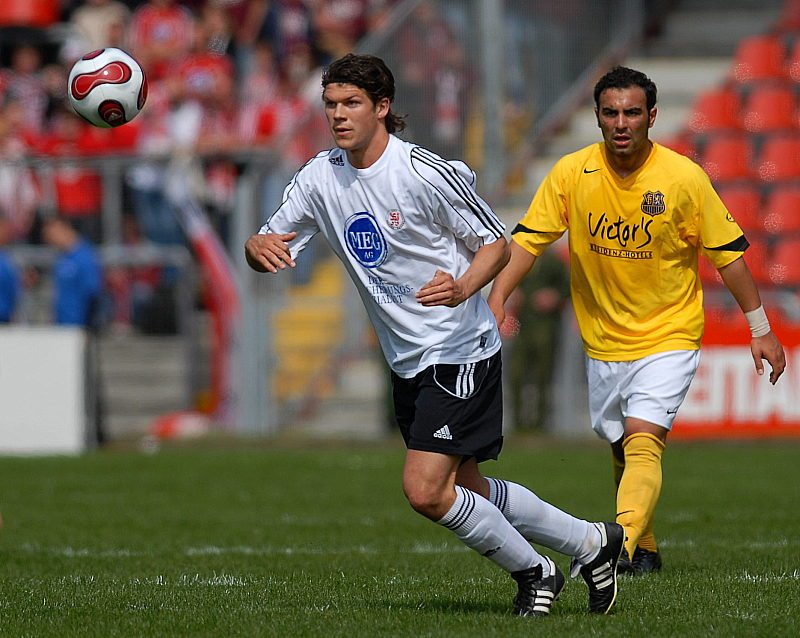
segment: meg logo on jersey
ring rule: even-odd
[[[348,250],[357,261],[367,268],[374,268],[380,265],[387,257],[387,244],[375,218],[369,212],[359,212],[349,217],[345,222],[345,237]]]

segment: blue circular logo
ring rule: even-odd
[[[385,259],[387,254],[387,246],[385,240],[375,219],[372,215],[366,212],[359,212],[348,218],[345,223],[345,240],[348,250],[359,263],[368,268],[378,267]]]

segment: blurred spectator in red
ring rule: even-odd
[[[46,87],[41,73],[42,67],[42,53],[36,46],[28,44],[20,44],[13,50],[10,67],[1,71],[2,79],[0,83],[4,95],[21,102],[25,106],[23,120],[19,123],[23,129],[33,135],[39,134],[42,130],[48,100]]]
[[[140,125],[140,134],[137,141],[136,151],[144,157],[186,153],[195,147],[200,131],[203,113],[202,107],[197,100],[188,99],[183,82],[176,74],[158,83],[154,83],[150,88],[147,106],[137,118]],[[165,245],[183,243],[184,236],[175,213],[164,192],[165,162],[144,161],[130,168],[126,177],[137,221],[145,237],[155,243]]]
[[[238,125],[239,105],[237,100],[234,62],[224,51],[223,41],[231,42],[229,38],[220,38],[227,30],[229,23],[226,12],[206,3],[195,26],[195,37],[193,50],[180,67],[179,72],[186,88],[187,96],[202,105],[202,115],[199,135],[193,150],[205,159],[203,196],[212,220],[223,241],[227,239],[230,216],[232,212],[237,170],[232,160],[223,155],[238,150],[241,144]]]
[[[24,27],[47,28],[60,20],[61,14],[61,0],[0,0],[0,27]]]
[[[135,9],[130,22],[130,40],[132,53],[142,66],[151,81],[157,81],[175,72],[175,67],[191,49],[193,33],[193,20],[189,11],[174,0],[148,0]]]
[[[8,241],[24,241],[30,233],[40,201],[40,191],[32,170],[28,165],[23,162],[29,150],[28,144],[21,133],[25,105],[18,100],[8,97],[0,110],[0,219],[4,222],[8,235]]]
[[[258,110],[276,96],[279,82],[279,70],[271,46],[265,42],[257,42],[252,49],[251,62],[243,75],[239,84],[240,118],[242,131],[249,131],[255,126],[254,122]]]
[[[106,286],[112,298],[111,320],[118,330],[123,330],[132,325],[140,325],[143,313],[151,302],[159,285],[162,275],[162,269],[158,266],[130,265],[111,265],[106,268],[105,273]],[[122,215],[122,243],[125,248],[139,248],[147,245],[147,241],[142,235],[137,221],[133,215]]]
[[[83,0],[82,4],[71,14],[70,23],[81,42],[80,49],[82,53],[76,57],[80,57],[83,53],[111,46],[124,46],[124,43],[119,42],[119,26],[126,30],[131,18],[131,13],[128,7],[119,0]]]
[[[374,0],[312,0],[314,32],[317,34],[316,43],[328,60],[335,59],[353,50],[357,42],[367,32],[370,7]]]
[[[59,158],[66,158],[64,162],[55,165],[52,172],[52,186],[55,198],[55,204],[60,216],[68,219],[77,231],[94,243],[99,243],[102,239],[101,209],[102,205],[102,184],[100,175],[96,168],[87,165],[81,161],[87,157],[107,152],[110,147],[110,135],[85,123],[65,105],[53,117],[51,130],[38,141],[37,150],[44,155]],[[70,163],[69,159],[77,160]]]

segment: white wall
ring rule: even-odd
[[[86,334],[78,327],[30,327],[0,326],[0,454],[79,454],[87,449],[87,421],[85,405],[85,368]]]

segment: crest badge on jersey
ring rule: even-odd
[[[641,207],[642,212],[652,217],[664,213],[666,209],[663,193],[659,191],[653,192],[648,190],[643,196]]]
[[[384,262],[387,256],[387,245],[376,219],[370,213],[363,211],[350,216],[345,222],[344,232],[346,245],[350,253],[359,263],[368,268],[375,268]]]
[[[404,217],[400,211],[396,209],[392,209],[387,212],[387,220],[390,227],[396,230],[402,229],[405,224],[405,220]]]

